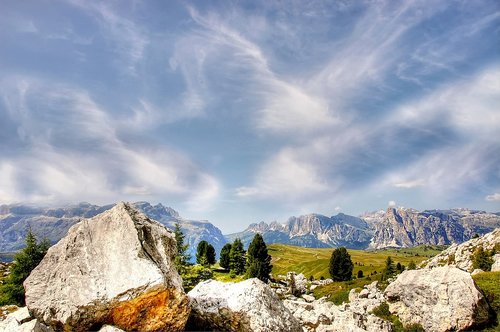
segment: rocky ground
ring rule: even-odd
[[[102,214],[74,225],[63,239],[51,248],[42,262],[25,281],[27,306],[7,315],[0,325],[0,331],[156,331],[208,330],[241,331],[394,331],[390,322],[375,315],[373,311],[384,305],[404,324],[418,324],[428,331],[471,330],[490,319],[488,304],[469,273],[456,266],[435,267],[431,262],[423,269],[403,272],[383,291],[374,283],[350,292],[348,304],[335,305],[324,298],[316,299],[310,293],[311,289],[332,280],[309,281],[302,275],[293,273],[278,277],[278,283],[266,284],[256,279],[251,279],[238,283],[224,283],[212,280],[200,283],[186,295],[182,288],[180,278],[173,264],[176,248],[172,233],[128,204],[122,203]],[[497,241],[499,232],[487,238],[487,242]],[[455,258],[462,248],[454,250]]]

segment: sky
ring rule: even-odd
[[[424,210],[462,207],[500,212],[500,1],[482,1],[165,1],[1,0],[0,13],[0,204],[27,203],[47,206],[88,202],[102,205],[118,201],[147,201],[171,206],[187,219],[207,219],[227,233],[241,231],[251,222],[285,221],[289,216],[310,213],[356,215],[397,205]]]

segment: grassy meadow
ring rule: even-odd
[[[363,271],[364,278],[354,278],[350,281],[341,282],[337,282],[324,286],[317,287],[314,291],[315,298],[319,298],[325,296],[334,303],[339,304],[347,300],[349,291],[354,288],[360,288],[376,280],[380,280],[388,256],[392,257],[395,267],[398,262],[407,267],[411,260],[417,265],[421,262],[437,254],[446,248],[442,246],[419,246],[421,247],[398,249],[370,250],[348,250],[354,265],[353,272],[353,276],[356,277],[359,270]],[[302,273],[309,279],[312,275],[313,279],[330,278],[328,270],[329,261],[334,248],[327,248],[323,249],[298,247],[280,244],[272,244],[268,246],[268,251],[272,258],[273,269],[272,272],[274,276],[280,275],[285,275],[289,271],[294,271],[298,273]]]
[[[298,273],[303,273],[308,279],[312,276],[316,279],[325,278],[329,278],[328,266],[333,248],[324,248],[319,249],[298,247],[280,244],[272,244],[268,246],[268,252],[272,257],[273,271],[273,275],[285,274],[289,271],[294,271]],[[360,269],[365,276],[372,275],[376,272],[378,274],[383,271],[387,257],[391,256],[396,266],[398,262],[406,266],[412,261],[418,264],[442,251],[445,247],[435,246],[420,246],[420,247],[400,249],[389,249],[373,251],[369,250],[348,250],[354,265],[353,273],[355,277]]]

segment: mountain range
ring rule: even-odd
[[[481,235],[487,233],[500,226],[500,215],[483,211],[464,209],[440,210],[430,210],[420,211],[401,207],[367,213],[359,217],[350,216],[341,213],[330,217],[318,214],[310,214],[298,217],[290,217],[286,223],[282,224],[276,222],[252,224],[242,232],[226,235],[229,241],[240,237],[246,246],[256,233],[261,233],[266,243],[279,243],[310,247],[334,247],[343,246],[354,249],[379,249],[389,247],[411,247],[421,245],[447,245],[453,243],[461,243],[470,239],[476,234]]]
[[[280,243],[306,247],[321,248],[343,246],[354,249],[377,249],[389,247],[411,247],[419,245],[445,245],[453,243],[461,243],[468,240],[477,234],[481,235],[500,227],[500,213],[490,213],[483,211],[464,209],[418,211],[410,208],[390,208],[369,213],[356,217],[341,213],[330,217],[319,214],[309,214],[297,217],[291,217],[284,223],[273,222],[269,223],[262,222],[252,224],[242,232],[223,235],[221,230],[206,220],[190,220],[182,218],[177,211],[161,204],[153,205],[147,202],[136,202],[131,205],[172,230],[177,222],[186,236],[185,240],[189,247],[188,251],[194,260],[197,245],[202,239],[212,244],[218,254],[225,243],[231,242],[236,238],[241,238],[246,248],[255,234],[260,232],[267,244]],[[90,218],[111,208],[114,204],[102,206],[81,203],[76,205],[58,208],[45,208],[22,205],[0,205],[0,252],[9,252],[16,251],[23,247],[26,233],[29,227],[40,238],[46,238],[54,243],[63,237],[69,228],[83,218]]]
[[[9,252],[16,251],[24,247],[26,234],[29,227],[40,238],[46,238],[53,243],[57,242],[65,235],[69,228],[83,218],[90,218],[112,208],[114,204],[102,206],[93,205],[88,203],[82,203],[75,205],[58,208],[45,208],[22,205],[0,205],[0,252]],[[137,202],[131,204],[150,218],[158,221],[170,229],[174,229],[176,223],[179,223],[181,229],[185,236],[185,241],[189,246],[188,252],[194,260],[197,245],[200,241],[205,240],[212,244],[218,254],[226,240],[219,229],[207,221],[199,220],[190,220],[182,218],[177,211],[161,204],[153,205],[147,202]]]

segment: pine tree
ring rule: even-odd
[[[236,238],[233,243],[231,247],[230,256],[230,270],[236,274],[237,275],[239,275],[245,273],[246,269],[246,260],[244,248],[243,249],[243,244],[239,238]]]
[[[230,268],[230,253],[232,245],[230,243],[226,243],[221,250],[220,254],[219,265],[223,268],[227,270],[231,269]]]
[[[17,253],[14,258],[14,261],[10,269],[10,273],[4,285],[1,286],[0,291],[0,304],[11,304],[24,305],[24,292],[23,283],[32,271],[42,260],[50,246],[50,242],[45,239],[39,243],[30,228],[26,237],[26,247]]]
[[[208,265],[212,265],[216,263],[216,255],[215,248],[209,243],[206,249],[206,254]]]
[[[181,274],[185,271],[185,267],[189,264],[191,257],[187,252],[189,245],[184,243],[185,236],[181,230],[179,223],[175,223],[174,233],[176,241],[177,254],[175,258],[175,265],[177,269]]]
[[[208,245],[208,242],[206,241],[200,241],[197,247],[196,258],[196,263],[201,265],[204,266],[208,265],[208,262],[206,254]]]
[[[389,255],[386,260],[386,265],[382,275],[382,280],[386,280],[390,278],[394,275],[396,271],[395,270],[394,264],[392,259]]]
[[[353,263],[350,256],[345,247],[341,247],[334,250],[330,259],[329,268],[329,272],[331,276],[334,281],[343,281],[350,280],[352,276],[353,267]]]
[[[261,235],[256,233],[248,249],[247,256],[247,278],[257,278],[265,282],[269,281],[269,276],[272,270],[271,257],[268,253],[267,247]]]
[[[416,269],[416,265],[414,261],[412,260],[411,260],[408,265],[408,270],[412,270]]]

